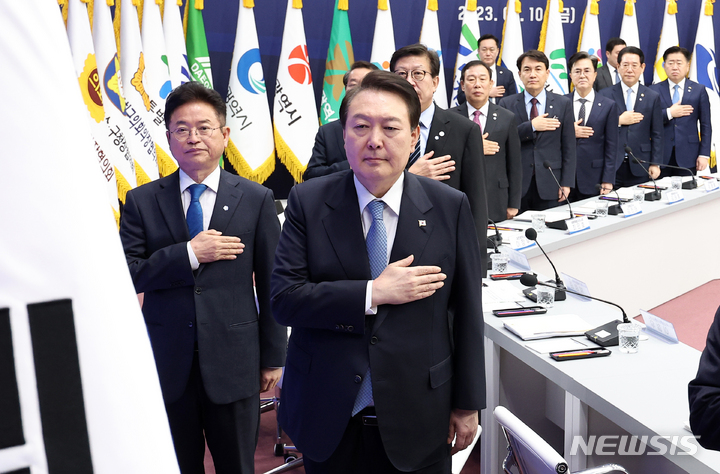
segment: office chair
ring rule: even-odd
[[[519,419],[503,406],[497,406],[494,411],[494,416],[504,432],[508,445],[508,453],[503,463],[503,469],[506,474],[600,474],[616,471],[628,474],[622,466],[615,464],[609,464],[572,473],[569,472],[567,463],[561,455],[556,451],[544,440]]]

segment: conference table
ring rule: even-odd
[[[488,392],[487,409],[481,413],[481,473],[486,474],[502,472],[501,463],[506,451],[504,437],[492,415],[494,406],[504,405],[550,443],[570,464],[570,472],[611,462],[623,465],[632,473],[720,473],[720,452],[709,451],[699,446],[687,429],[688,417],[687,384],[696,374],[700,352],[682,343],[673,344],[652,336],[640,342],[639,353],[623,354],[614,346],[610,357],[556,362],[546,354],[529,349],[526,343],[503,327],[504,321],[518,318],[497,318],[485,309],[485,349]],[[590,229],[573,234],[551,228],[539,233],[537,238],[559,271],[585,282],[593,296],[619,303],[631,317],[680,295],[718,276],[720,257],[714,242],[720,230],[720,190],[706,192],[700,189],[683,190],[683,201],[670,204],[665,200],[642,203],[642,213],[631,217],[609,216],[589,221]],[[600,302],[583,300],[569,294],[565,301],[555,303],[547,315],[576,314],[593,327],[621,318],[620,310]],[[536,245],[521,251],[542,282],[555,274]],[[525,229],[531,224],[512,220],[497,225]],[[574,208],[584,207],[588,202],[573,203]]]

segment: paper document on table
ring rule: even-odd
[[[548,354],[552,352],[556,352],[576,350],[582,350],[597,346],[598,345],[585,338],[583,339],[573,337],[569,337],[565,338],[555,338],[540,340],[535,340],[528,343],[524,346],[530,349],[541,354]]]
[[[504,326],[523,340],[529,340],[542,339],[561,336],[575,336],[582,335],[595,327],[574,314],[563,314],[561,315],[555,315],[530,317],[504,322]]]
[[[526,300],[521,290],[510,281],[499,281],[485,280],[486,285],[482,289],[483,312],[489,312],[496,309],[502,309],[507,308],[520,307],[515,303]]]
[[[563,220],[569,218],[569,213],[565,208],[561,211],[552,211],[548,210],[542,211],[534,211],[532,210],[526,211],[512,219],[516,221],[532,222],[532,215],[537,213],[541,213],[545,215],[545,222],[555,222]]]

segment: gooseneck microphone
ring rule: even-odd
[[[489,223],[491,223],[494,228],[495,232],[495,235],[493,236],[488,237],[488,239],[494,240],[494,244],[500,245],[503,243],[503,239],[501,234],[498,229],[497,225],[493,220],[488,218]]]
[[[585,333],[586,337],[599,345],[604,347],[617,346],[619,343],[618,336],[617,325],[621,323],[628,323],[630,322],[623,308],[617,304],[609,301],[587,295],[563,288],[564,291],[608,304],[620,309],[623,317],[622,321],[616,320],[589,331]],[[534,286],[538,285],[553,288],[557,288],[549,283],[538,282],[536,275],[527,273],[521,276],[520,281],[524,286]]]
[[[646,172],[652,181],[656,191],[650,193],[646,193],[644,199],[646,201],[656,201],[661,199],[661,192],[659,189],[655,180],[650,173],[648,168],[643,165],[643,161],[639,160],[633,153],[631,148],[628,146],[626,144],[624,149],[627,154],[632,157],[634,162],[640,165]]]
[[[656,163],[643,160],[640,160],[636,158],[635,161],[664,168],[678,169],[687,171],[691,177],[693,181],[687,181],[682,183],[682,189],[696,189],[698,186],[696,178],[693,172],[688,168],[682,167],[666,164]]]
[[[549,161],[545,160],[543,163],[543,167],[549,170],[559,189],[562,193],[568,206],[570,214],[570,219],[574,219],[574,214],[573,214],[568,196],[565,193],[557,178],[552,169]],[[564,221],[560,221],[564,223],[566,227],[560,230],[567,230],[567,226]],[[547,224],[549,228],[552,225]]]
[[[621,206],[621,200],[619,195],[614,187],[610,190],[615,193],[617,200],[617,204],[612,205],[608,206],[608,215],[617,215],[623,213]],[[602,184],[598,183],[595,185],[595,189],[602,190]]]
[[[553,263],[537,240],[537,231],[533,228],[528,228],[525,232],[525,236],[530,240],[535,242],[538,246],[547,260],[550,264],[555,274],[555,300],[562,301],[566,299],[565,288],[564,283],[560,277]],[[530,297],[531,292],[526,293],[526,295],[532,299],[531,295]],[[528,286],[535,286],[533,285],[525,285]]]

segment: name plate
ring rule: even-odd
[[[560,274],[564,283],[567,289],[581,294],[579,295],[569,293],[576,298],[585,301],[591,301],[591,299],[584,295],[590,295],[590,291],[585,283],[571,276],[561,272]]]
[[[713,178],[713,179],[706,180],[704,187],[705,192],[709,192],[714,191],[720,188],[720,185],[718,184],[718,180]]]
[[[500,247],[501,253],[507,255],[509,259],[509,264],[519,269],[528,271],[531,270],[531,267],[528,260],[526,256],[520,252],[503,246],[504,247]],[[527,240],[534,245],[534,242],[524,239]]]
[[[670,343],[680,343],[673,324],[653,314],[643,310],[639,310],[646,326],[646,331],[663,340]]]
[[[514,240],[512,245],[512,249],[517,250],[523,250],[532,246],[535,245],[535,242],[528,239],[523,235],[518,235]]]
[[[673,189],[671,190],[667,190],[665,194],[668,200],[667,204],[673,204],[684,200],[684,197],[681,189]]]
[[[590,228],[589,223],[587,216],[580,216],[566,221],[568,229],[568,233],[572,234],[586,230]]]
[[[625,218],[642,213],[642,207],[640,201],[632,201],[620,205],[623,212]]]

